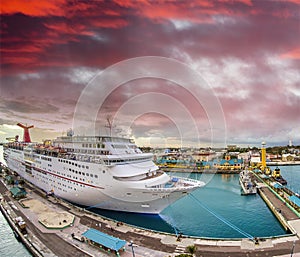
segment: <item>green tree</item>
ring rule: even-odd
[[[197,249],[195,245],[190,245],[186,247],[187,253],[188,251],[191,255],[195,254],[195,253]]]

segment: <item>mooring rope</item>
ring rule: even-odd
[[[95,208],[97,208],[110,201],[104,201],[102,202],[101,202],[97,204],[90,206],[86,206],[85,209],[87,210]]]
[[[200,206],[222,222],[238,232],[243,235],[252,240],[254,240],[254,237],[248,233],[239,228],[235,225],[230,222],[220,215],[210,209],[202,203],[201,203],[199,199],[197,199],[192,193],[188,194],[188,195],[196,201]]]

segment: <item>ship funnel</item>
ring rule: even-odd
[[[29,126],[25,126],[24,124],[20,123],[17,124],[17,125],[22,128],[23,128],[24,132],[23,137],[23,141],[27,143],[30,143],[31,141],[29,131],[29,129],[34,127],[33,125]]]

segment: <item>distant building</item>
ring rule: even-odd
[[[282,161],[294,161],[296,157],[296,155],[294,154],[282,154]]]
[[[221,160],[220,163],[219,168],[222,169],[226,169],[237,170],[242,168],[243,164],[243,160],[241,159],[229,159],[231,160],[226,161],[228,160]]]
[[[238,159],[243,159],[248,161],[249,159],[250,161],[250,153],[246,152],[244,153],[239,153],[237,156]]]
[[[266,158],[267,156],[267,161],[281,161],[281,155],[277,154],[267,154]]]
[[[237,149],[237,145],[227,145],[227,147],[228,151]]]
[[[261,157],[259,152],[254,152],[256,153],[251,153],[250,162],[253,163],[260,163],[261,161]]]
[[[229,161],[231,158],[231,156],[229,155],[225,155],[225,160]]]
[[[208,150],[204,150],[200,149],[202,150],[194,152],[192,154],[192,158],[197,161],[207,161],[207,162],[211,160],[215,157],[216,153],[214,151]]]
[[[244,166],[243,161],[242,159],[238,159],[234,158],[236,159],[225,160],[225,159],[210,161],[212,162],[207,162],[203,161],[202,163],[203,167],[208,169],[210,168],[214,168],[224,170],[238,170],[242,168]]]

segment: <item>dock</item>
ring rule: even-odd
[[[256,181],[258,192],[269,208],[277,218],[278,220],[285,229],[287,231],[298,236],[299,238],[300,232],[300,215],[299,208],[295,208],[295,205],[292,206],[288,200],[283,196],[287,193],[285,191],[292,193],[291,191],[283,188],[282,189],[278,188],[276,193],[275,188],[271,188],[271,182],[263,179],[263,175],[252,172],[252,176]]]
[[[292,234],[279,237],[274,237],[259,239],[255,242],[247,238],[235,240],[196,238],[183,235],[179,237],[173,234],[163,233],[139,228],[108,219],[73,205],[60,199],[53,197],[46,198],[44,192],[29,184],[24,184],[28,193],[26,199],[34,199],[47,207],[46,210],[59,213],[64,212],[74,215],[74,220],[67,226],[63,228],[50,228],[44,225],[39,222],[39,215],[36,210],[30,206],[26,208],[22,204],[22,200],[16,200],[10,194],[8,185],[0,178],[1,209],[8,220],[11,220],[14,215],[22,217],[27,225],[27,236],[24,237],[28,244],[29,250],[33,252],[32,248],[37,252],[35,256],[58,256],[62,257],[67,256],[97,256],[104,257],[117,255],[107,252],[76,239],[80,237],[86,230],[93,228],[112,236],[126,241],[125,251],[120,253],[120,257],[129,257],[133,256],[129,242],[133,241],[134,245],[139,246],[134,248],[136,257],[173,257],[177,256],[181,253],[187,253],[186,246],[195,245],[197,249],[195,255],[198,257],[218,257],[227,256],[235,257],[290,256],[291,250],[294,244],[294,257],[300,252],[300,243],[298,229],[294,222],[298,222],[300,219],[292,215],[286,208],[287,208],[275,199],[271,191],[265,188],[261,191],[278,211],[278,208],[290,227]],[[40,204],[34,202],[30,204]]]
[[[233,169],[235,170],[229,169],[196,169],[192,167],[193,168],[185,168],[167,167],[160,167],[160,169],[166,172],[170,172],[177,173],[175,172],[190,173],[209,174],[239,174],[241,171],[241,169]]]
[[[300,225],[300,220],[298,216],[288,207],[286,203],[282,201],[272,192],[271,191],[268,187],[260,187],[258,191],[261,196],[275,216],[276,216],[284,228],[288,231],[295,234],[300,234],[300,227],[292,225],[290,224],[295,224],[296,220],[299,225]]]

